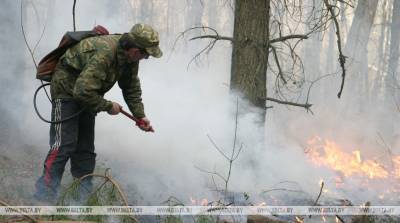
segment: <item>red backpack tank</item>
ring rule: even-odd
[[[109,33],[107,29],[100,25],[98,25],[89,31],[84,31],[68,32],[63,36],[57,48],[52,51],[43,58],[41,60],[38,65],[37,69],[36,78],[40,80],[50,82],[56,66],[61,56],[71,47],[78,43],[82,40],[86,38],[103,35],[108,35]]]

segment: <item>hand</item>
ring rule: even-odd
[[[112,107],[108,112],[108,114],[113,115],[117,115],[119,112],[120,114],[120,112],[122,108],[122,106],[116,102],[112,102]]]
[[[142,130],[147,132],[152,131],[150,132],[154,132],[154,131],[151,125],[150,124],[149,118],[148,120],[146,117],[142,117],[144,118],[139,119],[139,122],[137,122],[138,127]]]

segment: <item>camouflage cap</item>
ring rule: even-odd
[[[162,56],[162,52],[160,48],[159,47],[159,36],[158,32],[153,29],[150,25],[140,23],[133,26],[130,31],[129,34],[134,40],[136,45],[146,50],[146,52],[150,55],[154,57],[159,58]]]

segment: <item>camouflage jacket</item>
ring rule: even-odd
[[[77,100],[84,106],[95,112],[108,111],[112,108],[112,102],[103,98],[104,94],[111,89],[117,81],[122,91],[125,100],[130,110],[137,118],[145,117],[141,94],[140,82],[138,76],[138,70],[139,62],[128,63],[121,48],[118,43],[120,35],[106,35],[102,36],[88,38],[81,41],[76,45],[67,50],[65,54],[61,57],[51,81],[51,94],[53,99],[60,98],[73,98]]]

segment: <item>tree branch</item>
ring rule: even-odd
[[[275,61],[276,64],[278,69],[278,76],[280,77],[284,84],[287,84],[287,82],[284,77],[283,74],[280,64],[279,59],[277,55],[276,48],[271,45],[269,46],[271,46]]]
[[[344,85],[346,74],[345,66],[346,58],[342,51],[342,47],[340,31],[339,24],[336,17],[335,13],[333,9],[333,6],[329,4],[328,0],[324,0],[324,2],[327,8],[330,13],[335,25],[336,30],[337,42],[338,49],[339,53],[339,62],[342,69],[342,79],[340,89],[337,95],[338,98],[340,98],[344,87]]]
[[[23,1],[21,0],[20,5],[20,24],[23,36],[24,41],[27,48],[34,64],[37,69],[37,64],[35,59],[34,56],[34,52],[31,48],[27,40],[27,39],[23,23]]]
[[[354,5],[350,4],[350,3],[343,0],[337,0],[337,1],[342,3],[352,8],[354,8]]]
[[[216,150],[225,158],[228,160],[230,160],[228,156],[218,147],[211,137],[207,134],[207,136],[209,140],[213,145]]]
[[[225,182],[226,182],[226,178],[219,173],[215,171],[209,171],[196,166],[195,167],[195,168],[202,172],[209,174],[211,174],[217,176]]]
[[[283,36],[270,40],[269,43],[281,42],[291,39],[308,39],[308,35],[294,34],[293,35]]]
[[[21,0],[20,3],[20,25],[24,41],[36,69],[39,68],[34,56],[35,52],[35,51],[40,42],[43,37],[46,27],[46,23],[44,26],[43,30],[39,39],[36,43],[33,49],[30,46],[27,39],[24,27],[23,20],[23,1]],[[49,101],[51,102],[51,99],[49,94],[45,88],[44,89],[45,93]],[[41,83],[43,86],[43,82],[41,79]]]
[[[233,142],[232,151],[230,157],[221,150],[212,139],[208,134],[207,136],[208,138],[215,148],[228,162],[229,163],[227,172],[226,177],[219,173],[214,169],[214,171],[210,171],[202,169],[199,167],[195,166],[197,169],[212,176],[216,176],[223,180],[225,185],[223,190],[224,196],[224,201],[227,201],[228,195],[228,186],[230,179],[232,175],[233,162],[237,159],[243,148],[243,142],[237,152],[236,150],[237,144],[237,140],[239,109],[239,100],[237,97],[236,102],[236,106],[235,125]],[[212,178],[212,179],[216,189],[218,190],[218,188],[213,177]],[[229,204],[223,204],[224,206],[232,204],[233,202]]]
[[[73,8],[72,12],[73,16],[73,30],[76,31],[76,27],[75,16],[76,0],[74,0],[73,4]]]
[[[175,41],[173,45],[172,52],[174,49],[176,44],[179,39],[184,37],[185,34],[191,31],[196,30],[201,30],[205,32],[205,30],[208,30],[214,33],[214,35],[203,35],[194,37],[189,40],[204,39],[212,39],[207,45],[190,60],[187,67],[189,68],[190,64],[195,61],[204,53],[208,54],[213,48],[218,40],[228,40],[232,41],[234,39],[231,37],[220,36],[217,31],[213,28],[206,26],[198,26],[187,29],[179,34]]]
[[[302,104],[293,102],[283,101],[281,100],[268,97],[266,97],[265,100],[275,102],[279,104],[284,104],[292,106],[302,107],[308,110],[310,110],[310,107],[313,105],[308,103]]]
[[[191,38],[190,40],[203,39],[212,38],[210,39],[221,40],[227,40],[232,42],[234,41],[232,37],[223,36],[217,35],[201,35],[203,36],[199,36]]]
[[[273,39],[268,42],[272,43],[281,42],[291,39],[308,39],[308,35],[296,34],[292,34],[294,35],[283,36]],[[224,36],[216,35],[203,35],[195,37],[194,37],[189,40],[204,39],[205,39],[209,38],[217,40],[227,40],[232,42],[234,41],[233,37]]]

